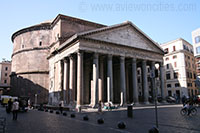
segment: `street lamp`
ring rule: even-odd
[[[156,126],[158,128],[158,113],[157,113],[157,93],[158,91],[157,91],[157,87],[159,87],[157,86],[157,82],[154,91],[155,90],[155,116],[156,116]],[[155,72],[156,74],[155,74],[155,79],[157,79],[158,75],[159,64],[155,64],[156,70]],[[154,81],[155,82],[155,80]],[[156,81],[158,81],[156,80]]]
[[[159,64],[155,64],[155,68],[153,63],[153,66],[151,70],[150,76],[152,80],[152,85],[154,93],[153,94],[155,106],[155,110],[156,124],[157,129],[158,127],[158,120],[157,105],[157,83],[155,86],[155,80],[158,76],[158,72]]]
[[[35,94],[35,109],[37,105],[37,94]]]

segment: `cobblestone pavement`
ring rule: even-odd
[[[32,133],[45,132],[52,133],[50,132],[63,133],[113,133],[117,132],[132,133],[147,133],[149,129],[155,125],[155,112],[152,106],[146,107],[134,107],[133,114],[133,118],[127,118],[127,111],[122,109],[119,111],[107,111],[102,114],[98,114],[97,112],[92,112],[76,113],[76,118],[71,118],[70,115],[73,112],[67,112],[67,117],[60,114],[46,112],[42,111],[32,110],[26,113],[19,113],[18,120],[13,122],[12,118],[12,114],[7,114],[4,107],[0,107],[0,116],[6,117],[7,121],[6,128],[6,133]],[[171,106],[160,106],[158,109],[158,117],[159,127],[160,133],[200,133],[200,108],[198,108],[197,116],[181,116],[180,113],[181,105],[173,105]],[[122,121],[126,123],[126,129],[121,129],[117,128],[118,121]],[[97,119],[101,117],[104,118],[104,124],[98,124]],[[83,116],[88,115],[90,121],[83,121]]]

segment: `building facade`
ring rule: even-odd
[[[192,39],[194,51],[194,54],[196,62],[196,69],[197,75],[200,79],[200,28],[195,30],[192,32]]]
[[[163,59],[164,60],[165,72],[166,80],[166,84],[167,94],[170,96],[176,96],[180,98],[181,97],[185,95],[186,96],[192,96],[198,94],[198,90],[195,83],[196,77],[196,73],[195,68],[196,68],[195,64],[195,60],[193,52],[193,46],[182,38],[181,38],[162,44],[161,46],[164,50],[165,51],[165,55]]]
[[[7,91],[9,90],[5,90],[10,88],[10,80],[11,66],[11,62],[9,61],[2,61],[0,64],[0,86],[1,90],[0,88],[0,94],[3,94],[3,90]]]
[[[162,82],[160,84],[160,93],[164,99],[164,85],[163,62],[164,51],[157,44],[131,22],[125,22],[121,24],[111,26],[107,26],[87,21],[80,19],[62,15],[58,15],[54,20],[47,22],[38,25],[23,29],[13,34],[12,39],[14,43],[14,48],[12,58],[13,62],[12,66],[13,78],[13,84],[18,84],[19,89],[19,85],[18,82],[30,82],[42,86],[45,91],[45,97],[48,92],[48,104],[58,104],[62,99],[66,104],[79,106],[81,105],[88,104],[94,107],[98,101],[118,103],[122,105],[133,102],[138,103],[141,96],[141,98],[144,103],[148,103],[149,95],[153,94],[152,88],[155,88],[154,80],[149,85],[147,72],[148,68],[155,69],[155,64],[159,64],[160,68],[160,78]],[[28,91],[32,88],[32,94],[36,94],[41,95],[41,91],[35,91],[34,87],[30,88],[27,83],[27,88],[20,87]],[[140,87],[138,87],[138,72],[140,72]],[[24,67],[20,65],[24,63]]]

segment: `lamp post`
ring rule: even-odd
[[[37,94],[35,94],[35,109],[37,105]]]
[[[157,104],[157,87],[158,87],[156,83],[155,85],[155,80],[158,76],[158,71],[157,73],[159,66],[159,64],[155,64],[155,68],[153,65],[150,75],[150,76],[152,80],[153,94],[154,101],[155,105],[155,115],[156,119],[155,117],[156,121],[156,126],[158,129],[158,119]]]
[[[157,106],[157,94],[158,90],[157,92],[158,85],[157,84],[157,79],[156,81],[156,85],[154,91],[155,89],[155,110],[156,122],[156,126],[158,129],[158,119]],[[156,69],[157,73],[156,71],[157,74],[155,74],[155,78],[156,80],[158,76],[158,72],[159,64],[155,64]],[[154,79],[154,81],[155,81],[155,80]]]

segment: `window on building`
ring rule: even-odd
[[[168,57],[164,59],[167,60],[165,61],[169,60],[169,57]]]
[[[188,66],[187,63],[187,61],[185,61],[186,68]]]
[[[39,46],[42,46],[42,41],[40,41],[39,44]]]
[[[187,72],[187,78],[189,78],[189,72]]]
[[[177,79],[178,77],[178,72],[175,72],[174,75],[174,79]]]
[[[176,68],[177,67],[177,63],[175,61],[174,63],[174,67]]]
[[[166,64],[166,69],[169,69],[169,64]]]
[[[168,92],[168,96],[172,96],[172,91],[170,89]]]
[[[183,44],[183,49],[186,50],[186,45]]]
[[[4,80],[5,85],[7,82],[7,80]]]
[[[169,52],[167,47],[166,49],[165,47],[164,52],[166,54]]]
[[[171,79],[170,74],[171,73],[167,73],[166,76],[166,77],[167,80]]]
[[[175,55],[174,54],[173,59],[176,59],[178,57]]]
[[[180,84],[179,83],[175,83],[175,87],[180,87]]]
[[[196,74],[194,72],[193,75],[194,79],[196,79]]]
[[[188,56],[189,61],[190,60],[190,56]]]
[[[195,43],[199,43],[200,41],[200,36],[196,36],[198,37],[195,37]]]
[[[5,78],[7,75],[7,73],[5,73]]]
[[[24,45],[22,43],[22,48],[24,48]]]
[[[167,88],[171,88],[171,84],[167,84]]]
[[[173,51],[176,51],[176,47],[174,45],[173,47]]]
[[[192,73],[190,71],[190,77],[192,80]]]
[[[8,67],[5,67],[5,71],[9,70],[8,69]]]
[[[196,53],[199,54],[200,52],[200,46],[196,47]]]

